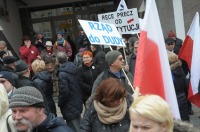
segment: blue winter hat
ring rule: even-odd
[[[13,76],[10,72],[6,71],[1,71],[0,74],[0,78],[5,78],[7,80],[14,86],[14,80]]]
[[[57,35],[59,34],[63,36],[63,32],[59,31],[58,30]]]

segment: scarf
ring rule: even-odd
[[[46,50],[50,56],[51,54],[52,56],[53,50],[53,48],[50,49],[52,50]]]
[[[101,103],[96,101],[95,99],[94,102],[94,107],[97,112],[98,117],[101,122],[105,124],[109,124],[116,123],[122,121],[125,116],[127,109],[127,104],[126,99],[125,97],[123,101],[119,106],[113,107],[107,107],[102,104]]]
[[[62,39],[57,39],[57,42],[59,46],[64,46],[64,38],[60,38]]]

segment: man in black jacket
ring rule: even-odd
[[[49,131],[54,132],[72,132],[72,130],[66,126],[64,120],[60,118],[56,118],[53,114],[45,114],[44,104],[44,100],[42,95],[40,91],[38,89],[28,86],[24,86],[14,91],[13,96],[10,101],[9,105],[12,110],[12,117],[14,121],[14,124],[17,130],[21,132],[21,131],[26,132],[32,131],[33,132],[45,132]]]
[[[57,60],[60,65],[60,67],[58,73],[59,88],[58,105],[60,107],[63,117],[66,121],[67,125],[75,131],[77,132],[79,131],[80,117],[82,110],[82,103],[81,90],[78,84],[78,79],[76,78],[77,74],[77,67],[74,63],[67,61],[67,56],[65,52],[58,52],[57,55]]]

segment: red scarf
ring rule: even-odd
[[[53,48],[50,50],[46,50],[50,56],[53,52]]]

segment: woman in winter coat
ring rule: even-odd
[[[123,86],[119,79],[109,78],[105,80],[101,83],[101,84],[97,89],[93,103],[91,108],[87,109],[81,122],[80,131],[81,132],[128,132],[130,124],[129,114],[128,109],[133,99],[131,95],[126,94],[125,88]]]
[[[169,52],[168,53],[168,57],[170,65],[172,76],[173,81],[176,94],[179,110],[180,112],[181,120],[188,121],[190,120],[189,117],[188,105],[187,100],[186,94],[187,90],[187,85],[185,75],[183,70],[181,66],[182,65],[181,61],[175,53]]]
[[[84,51],[82,54],[83,61],[82,68],[81,66],[78,70],[78,76],[79,84],[81,88],[82,94],[82,98],[85,105],[86,100],[90,97],[92,89],[93,84],[97,77],[101,72],[101,70],[99,66],[94,64],[93,63],[93,56],[92,52],[88,51]]]
[[[47,71],[45,69],[45,62],[42,60],[36,59],[38,60],[36,60],[32,63],[32,67],[33,71],[35,74],[32,79],[41,89],[43,92],[45,96],[47,101],[47,106],[48,104],[51,113],[55,114],[55,116],[57,115],[56,112],[56,108],[55,103],[52,96],[53,96],[53,83],[51,74]]]
[[[46,59],[51,58],[53,58],[55,61],[56,59],[57,50],[53,49],[53,46],[51,41],[47,41],[45,45],[45,49],[42,50],[40,55],[42,59],[42,60],[46,61]]]
[[[68,58],[68,60],[71,60],[72,54],[72,50],[71,46],[68,42],[68,41],[65,40],[63,36],[62,32],[57,32],[57,40],[54,45],[54,50],[57,50],[59,52],[65,52],[67,54]]]

